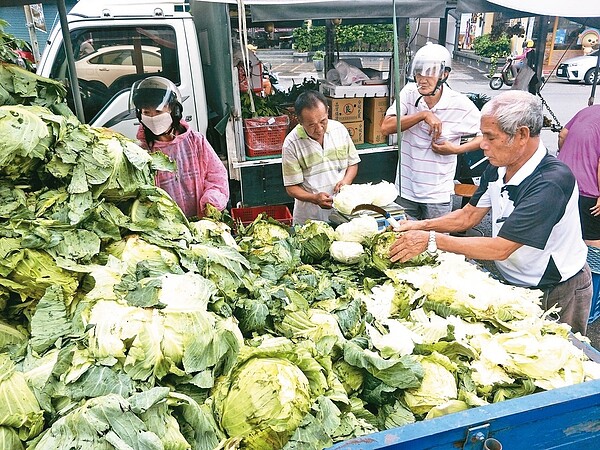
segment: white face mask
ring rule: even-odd
[[[170,130],[172,125],[173,120],[169,112],[164,112],[154,116],[141,115],[141,121],[154,135],[158,136],[163,134]]]

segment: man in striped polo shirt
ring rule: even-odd
[[[447,49],[441,45],[429,43],[416,52],[411,67],[411,77],[416,83],[409,83],[400,91],[401,125],[402,134],[400,162],[396,180],[396,187],[400,193],[400,197],[396,202],[402,206],[409,217],[419,219],[438,217],[451,211],[451,196],[454,191],[454,179],[457,163],[457,154],[477,150],[481,140],[479,136],[461,145],[462,136],[479,134],[479,124],[480,114],[473,102],[465,95],[454,91],[444,84],[448,77],[451,69],[451,57]],[[387,111],[381,129],[386,134],[397,133],[396,103],[394,102]]]
[[[293,224],[304,224],[308,219],[328,221],[332,211],[333,195],[338,192],[342,186],[352,183],[357,173],[360,160],[354,144],[345,126],[337,121],[328,119],[328,107],[325,97],[319,91],[308,91],[299,95],[295,103],[295,111],[300,123],[287,135],[282,148],[282,168],[284,185],[288,194],[295,199],[293,211]]]
[[[482,176],[479,187],[467,205],[442,217],[419,221],[404,221],[399,229],[403,232],[392,246],[390,255],[392,261],[404,261],[426,250],[434,252],[438,249],[464,255],[470,259],[493,260],[498,270],[507,282],[517,286],[541,289],[543,293],[542,306],[546,309],[558,304],[560,321],[570,324],[573,332],[586,332],[593,290],[590,269],[587,263],[587,247],[583,240],[579,218],[577,181],[568,166],[547,152],[540,138],[543,119],[542,104],[538,98],[526,91],[510,90],[493,98],[482,109],[481,129],[483,136],[481,147],[491,163]],[[491,209],[492,237],[456,237],[442,233],[464,231],[478,224]]]

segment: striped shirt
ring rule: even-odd
[[[536,152],[515,174],[507,183],[503,182],[506,172],[506,167],[488,167],[482,176],[480,186],[469,202],[476,207],[491,208],[492,234],[523,245],[512,253],[506,260],[495,261],[497,268],[508,282],[517,286],[546,288],[553,286],[572,277],[579,272],[586,263],[587,247],[582,238],[578,205],[578,188],[574,176],[566,165],[553,156],[547,154],[546,148],[541,142]]]
[[[457,155],[441,155],[434,152],[431,147],[430,126],[422,121],[403,131],[401,146],[401,184],[397,172],[396,185],[403,198],[420,203],[448,203],[454,188],[454,178],[457,162]],[[452,90],[447,86],[443,87],[442,94],[437,104],[430,110],[418,90],[416,83],[409,83],[400,91],[401,115],[410,115],[424,111],[431,111],[442,123],[442,132],[438,143],[447,140],[459,146],[462,135],[480,134],[480,113],[472,101],[465,95]],[[396,106],[394,102],[385,114],[391,116],[396,116]]]
[[[339,122],[329,119],[322,146],[316,141],[308,136],[302,126],[298,125],[287,135],[282,148],[282,169],[284,186],[300,185],[306,191],[312,193],[324,192],[332,195],[334,187],[343,178],[348,167],[359,163],[360,159],[346,127]],[[318,205],[296,199],[294,207],[294,224],[302,224],[308,219],[328,221],[332,209],[322,209]]]

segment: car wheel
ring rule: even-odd
[[[501,78],[497,77],[492,77],[494,78],[490,79],[489,85],[491,89],[496,90],[500,89],[501,88],[503,84],[503,80]]]
[[[597,85],[598,81],[597,79],[595,80],[596,76],[595,73],[595,68],[592,68],[586,72],[584,79],[584,81],[586,85],[590,85],[594,83],[594,79],[596,82]]]

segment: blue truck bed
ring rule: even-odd
[[[335,445],[330,449],[341,450],[407,449],[414,450],[455,450],[459,449],[472,450],[528,450],[571,449],[575,450],[596,449],[600,444],[600,379],[575,385],[538,393],[519,398],[468,410],[345,441]]]

